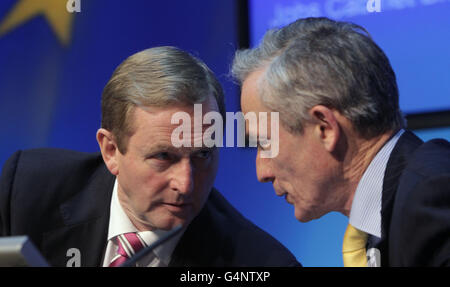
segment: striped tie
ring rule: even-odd
[[[134,233],[126,233],[116,237],[116,242],[118,246],[117,255],[114,257],[108,267],[115,267],[119,266],[132,257],[136,253],[144,247],[145,247],[145,241],[141,240],[138,234]]]

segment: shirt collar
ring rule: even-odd
[[[137,228],[132,223],[126,214],[118,199],[118,182],[116,178],[114,185],[111,202],[108,235],[108,241],[119,235],[130,232],[138,232],[140,236],[148,246],[155,242],[169,231],[162,230],[144,231],[139,232]],[[172,253],[186,228],[183,228],[178,234],[163,244],[160,245],[153,250],[153,252],[166,266],[169,264]]]
[[[387,142],[384,145],[376,155],[367,168],[358,184],[353,200],[349,219],[349,223],[356,228],[374,236],[381,238],[381,211],[382,195],[384,176],[388,160],[392,151],[404,130],[402,129]]]

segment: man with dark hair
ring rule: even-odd
[[[262,158],[258,154],[268,146],[259,145],[256,166],[258,179],[263,182],[272,182],[277,195],[282,196],[295,207],[295,216],[299,221],[306,222],[335,210],[349,217],[349,224],[344,239],[343,250],[344,266],[435,266],[450,265],[450,146],[447,141],[439,139],[424,143],[410,131],[405,130],[405,123],[399,107],[398,92],[395,75],[386,56],[362,27],[354,24],[334,21],[326,18],[308,18],[299,20],[285,27],[268,31],[259,47],[236,52],[232,72],[242,85],[241,105],[243,112],[279,112],[281,124],[279,128],[279,155],[273,158]],[[267,129],[269,139],[271,130]]]
[[[246,219],[225,200],[213,186],[218,166],[218,151],[216,147],[198,146],[175,148],[172,142],[172,133],[176,126],[171,121],[173,115],[180,112],[194,118],[194,104],[202,105],[203,114],[210,112],[225,112],[223,92],[216,78],[203,62],[174,47],[158,47],[142,51],[129,57],[115,70],[102,95],[102,126],[96,134],[101,153],[91,154],[52,149],[41,149],[17,152],[5,163],[0,183],[0,236],[28,235],[52,266],[76,265],[87,266],[119,266],[144,247],[154,243],[175,227],[182,226],[182,232],[162,245],[137,262],[138,266],[300,266],[294,256],[276,240]],[[78,250],[81,262],[75,263],[69,256],[73,250]],[[203,136],[195,130],[189,131],[194,142]],[[208,124],[199,128],[204,131]]]

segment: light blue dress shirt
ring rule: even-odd
[[[358,184],[353,200],[349,218],[349,223],[356,228],[374,236],[381,238],[381,209],[383,184],[387,163],[391,154],[391,153],[404,130],[402,129],[393,136],[381,149],[376,155],[367,168]]]

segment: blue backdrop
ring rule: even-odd
[[[323,16],[337,20],[354,22],[366,28],[373,38],[386,53],[396,73],[400,92],[400,105],[402,110],[407,113],[450,109],[450,0],[284,0],[273,0],[267,1],[249,0],[251,44],[254,45],[258,43],[267,29],[285,25],[300,17]],[[367,9],[367,2],[372,3],[380,2],[380,12],[369,13]]]
[[[238,111],[238,89],[228,77],[230,63],[237,46],[237,25],[235,1],[224,0],[218,1],[199,0],[195,1],[157,1],[81,0],[81,13],[68,14],[65,10],[66,0],[1,0],[0,8],[0,166],[17,149],[44,147],[58,147],[90,152],[99,151],[94,136],[100,124],[100,100],[102,89],[116,66],[132,53],[154,46],[172,45],[188,51],[204,60],[217,75],[226,92],[227,111]],[[252,149],[223,148],[216,186],[240,211],[287,246],[305,266],[341,266],[340,248],[347,219],[336,212],[304,225],[295,220],[292,207],[280,198],[276,197],[270,184],[257,183],[254,163],[256,151]],[[443,106],[450,107],[448,73],[449,69],[448,4],[443,2],[423,9],[434,9],[439,33],[435,29],[426,11],[396,19],[401,11],[388,12],[373,16],[366,26],[390,57],[398,75],[402,95],[416,94],[420,106],[403,101],[402,105],[406,110],[427,109]],[[281,11],[272,1],[251,1],[250,6],[253,42],[257,41],[267,27],[266,22]],[[434,35],[430,40],[411,43],[402,33],[411,27],[418,39]],[[296,1],[280,1],[291,6]],[[323,1],[311,1],[322,7]],[[445,95],[436,100],[435,95]],[[343,3],[356,1],[333,1]],[[264,4],[256,7],[256,2]]]

